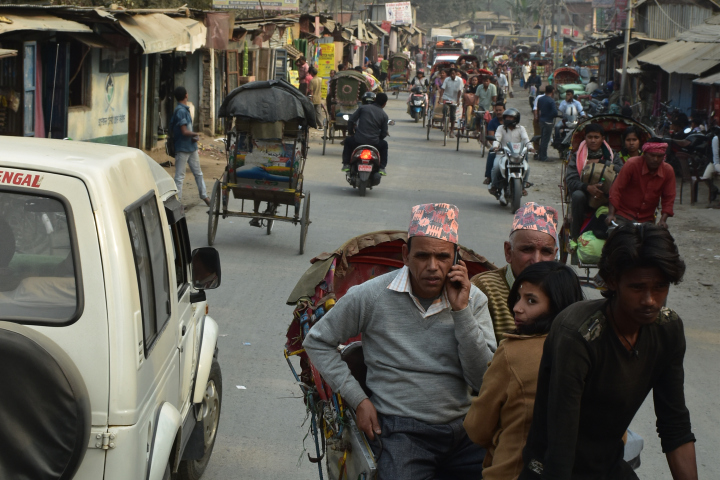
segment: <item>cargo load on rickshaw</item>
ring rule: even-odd
[[[226,141],[227,166],[221,178],[216,181],[211,193],[208,223],[208,245],[214,245],[219,218],[235,217],[249,218],[252,226],[264,228],[269,236],[276,220],[301,225],[299,254],[303,254],[309,223],[310,193],[303,190],[303,172],[308,149],[309,127],[316,127],[315,109],[308,98],[283,79],[248,83],[233,90],[224,100],[219,110],[219,117],[226,117]],[[240,210],[230,209],[231,192],[233,198],[241,201]],[[252,209],[246,208],[245,200],[252,203]],[[260,211],[262,202],[267,202],[264,211]],[[279,212],[282,206],[286,206],[284,212]]]

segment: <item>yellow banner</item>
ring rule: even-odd
[[[294,86],[299,89],[299,78],[298,71],[296,70],[290,70],[289,73],[290,83]]]
[[[335,68],[335,43],[325,43],[319,45],[320,52],[317,69],[318,69],[318,75],[323,78],[322,89],[322,97],[324,100],[327,96],[327,85],[330,75],[330,71]]]

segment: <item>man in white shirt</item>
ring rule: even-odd
[[[561,102],[558,108],[559,113],[564,116],[568,107],[573,106],[575,107],[579,118],[585,115],[581,104],[578,100],[574,99],[574,91],[570,89],[567,89],[565,99]],[[563,140],[559,138],[563,120],[559,118],[555,125],[555,141],[559,142]]]
[[[445,79],[440,89],[440,95],[443,103],[448,105],[442,108],[448,110],[449,128],[449,137],[454,139],[454,135],[453,131],[456,119],[457,106],[463,91],[464,85],[462,78],[458,77],[456,68],[451,68],[449,71],[450,76]]]
[[[504,94],[507,94],[508,82],[506,75],[503,72],[502,74],[502,70],[499,66],[496,72],[498,80],[497,81],[498,87],[501,88]]]
[[[542,93],[537,95],[534,102],[533,107],[533,132],[535,137],[541,135],[541,129],[539,121],[539,117],[537,109],[538,104],[538,100],[546,94]],[[539,142],[534,142],[533,145],[535,151],[539,151]],[[534,158],[537,160],[537,153]]]
[[[591,77],[589,82],[586,86],[585,89],[587,94],[591,94],[596,90],[600,88],[596,77]]]

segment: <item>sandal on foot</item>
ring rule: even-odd
[[[483,182],[484,185],[489,185],[491,181],[491,179],[489,178],[485,178],[485,180]]]
[[[528,194],[527,190],[523,189],[522,192],[522,196],[528,196]]]

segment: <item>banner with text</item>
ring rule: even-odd
[[[318,69],[318,74],[322,79],[322,98],[327,99],[327,88],[331,70],[335,69],[335,44],[332,43],[319,44],[319,57],[317,69]]]
[[[275,11],[279,10],[288,11],[295,11],[299,10],[299,0],[262,0],[262,7],[258,0],[213,0],[212,2],[213,8],[218,9],[256,10],[266,10]]]
[[[398,2],[396,3],[385,3],[387,21],[394,25],[412,25],[412,10],[410,2]]]

